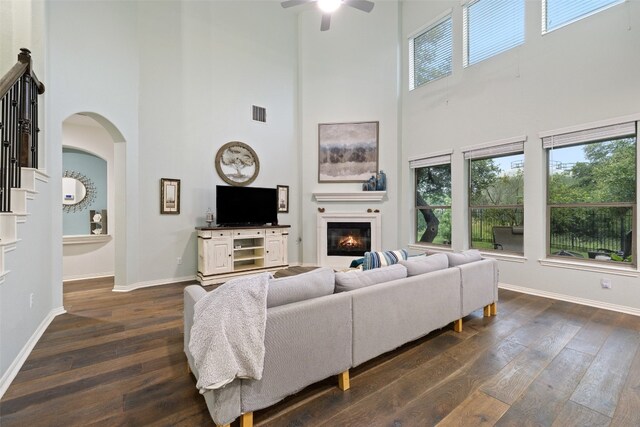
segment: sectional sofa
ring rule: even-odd
[[[496,315],[498,273],[496,260],[482,259],[476,251],[454,254],[438,254],[413,258],[394,265],[373,270],[335,273],[330,268],[321,268],[301,275],[269,280],[266,317],[264,367],[261,380],[236,379],[221,388],[207,391],[203,394],[214,423],[225,427],[239,416],[243,427],[253,426],[253,411],[268,407],[314,383],[337,374],[339,387],[344,390],[349,388],[349,369],[452,323],[456,331],[462,331],[462,318],[476,310],[484,307],[484,316]],[[196,302],[208,294],[201,286],[192,285],[184,289],[184,347],[191,372],[198,378],[198,369],[189,350],[190,335]]]

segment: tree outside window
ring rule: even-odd
[[[415,178],[416,198],[415,202],[416,222],[416,242],[450,246],[451,242],[451,164],[415,168]]]
[[[622,138],[557,148],[549,150],[548,161],[549,170],[548,189],[548,216],[549,226],[548,255],[575,257],[609,262],[634,263],[633,243],[634,239],[633,225],[635,216],[636,194],[636,138]]]
[[[498,250],[523,254],[523,237],[524,215],[523,199],[524,191],[524,153],[509,155],[478,159],[470,159],[469,164],[469,198],[471,247],[482,250]]]

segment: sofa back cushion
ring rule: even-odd
[[[332,268],[324,267],[294,276],[285,277],[269,280],[269,286],[267,298],[267,308],[274,307],[332,294],[334,290],[335,274]]]
[[[447,252],[446,255],[448,257],[449,265],[450,267],[462,265],[470,262],[481,261],[482,257],[479,251],[475,249],[471,249],[457,253],[451,253]]]
[[[407,277],[407,268],[399,264],[395,264],[384,268],[378,268],[370,270],[359,270],[344,272],[339,272],[335,274],[335,293],[349,291],[360,288]]]
[[[408,254],[406,250],[402,249],[398,250],[379,252],[365,252],[363,266],[363,270],[368,270],[381,267],[387,266],[398,263],[399,260],[405,260],[408,258]]]
[[[411,257],[406,260],[402,260],[398,263],[407,268],[407,273],[409,277],[417,275],[429,273],[431,272],[445,269],[449,267],[449,258],[443,253],[439,253],[428,256],[421,256]]]

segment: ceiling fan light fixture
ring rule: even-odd
[[[325,13],[331,13],[338,9],[340,6],[342,2],[341,0],[318,0],[318,7]]]

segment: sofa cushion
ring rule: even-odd
[[[482,257],[479,251],[475,249],[471,249],[457,253],[446,253],[449,262],[449,266],[457,266],[465,264],[470,262],[481,261]]]
[[[379,252],[365,252],[363,266],[363,270],[367,270],[395,264],[400,260],[405,260],[408,258],[408,254],[406,250],[402,249],[398,250]]]
[[[394,280],[405,278],[407,277],[407,268],[399,264],[395,264],[387,267],[368,270],[357,270],[345,272],[339,272],[335,274],[335,292],[343,292]]]
[[[324,267],[304,273],[298,275],[269,280],[269,286],[267,298],[267,308],[274,307],[332,294],[334,291],[335,274],[332,268]]]
[[[399,261],[399,264],[406,266],[408,277],[445,269],[449,267],[449,259],[443,252],[428,256],[421,256],[411,257],[406,260]]]

